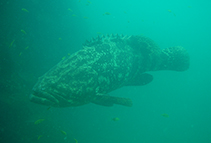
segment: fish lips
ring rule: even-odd
[[[59,103],[59,101],[53,96],[52,95],[45,92],[35,91],[34,90],[32,94],[30,94],[29,98],[31,102],[47,106],[57,106]]]

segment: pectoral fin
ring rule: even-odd
[[[135,77],[124,86],[141,86],[145,85],[149,83],[153,80],[153,76],[147,73],[142,74],[138,75]]]
[[[115,97],[107,95],[96,95],[95,99],[91,101],[93,102],[92,103],[104,106],[110,107],[114,105],[115,104],[117,104],[125,106],[130,107],[132,106],[132,102],[131,99],[127,98]]]

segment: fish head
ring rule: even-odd
[[[47,106],[58,107],[63,107],[80,106],[88,103],[87,101],[83,100],[77,99],[77,96],[69,90],[67,91],[66,92],[64,88],[58,88],[58,84],[57,83],[53,84],[49,82],[48,81],[47,83],[45,78],[41,79],[39,79],[39,80],[35,85],[32,90],[32,92],[29,97],[30,101],[34,103],[43,105]]]
[[[33,87],[32,92],[29,97],[30,101],[38,104],[49,106],[58,106],[59,104],[59,100],[56,98],[51,94],[44,90],[44,88],[38,87],[34,86],[36,87]]]
[[[30,101],[38,104],[55,107],[66,107],[79,106],[90,103],[92,99],[96,92],[95,87],[96,89],[96,86],[97,72],[93,70],[90,66],[84,65],[84,59],[82,63],[79,58],[79,60],[78,60],[76,55],[73,54],[73,55],[64,59],[38,79],[38,81],[33,88],[30,97]]]

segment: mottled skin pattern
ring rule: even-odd
[[[88,41],[84,44],[83,49],[63,60],[41,77],[34,87],[30,98],[32,102],[49,106],[59,107],[78,106],[92,102],[104,106],[111,106],[114,104],[118,104],[126,106],[132,106],[131,100],[126,98],[117,98],[108,96],[107,93],[108,93],[123,86],[128,86],[143,85],[151,82],[152,78],[147,74],[142,74],[148,71],[167,70],[183,71],[189,68],[189,57],[186,51],[181,47],[168,48],[163,50],[159,49],[151,39],[141,36],[126,36],[110,35],[105,37],[99,37],[90,41]]]

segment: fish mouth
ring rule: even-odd
[[[48,93],[43,91],[36,91],[34,90],[32,94],[30,94],[29,98],[31,102],[47,106],[56,106],[60,103],[59,102],[55,97]]]

